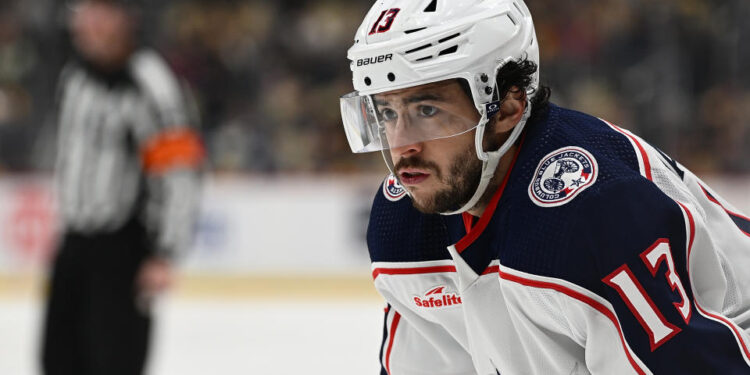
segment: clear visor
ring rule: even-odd
[[[352,151],[356,153],[368,152],[400,147],[422,142],[459,135],[470,131],[478,126],[480,115],[470,97],[456,79],[371,95],[363,95],[353,92],[340,98],[341,111],[344,128]]]

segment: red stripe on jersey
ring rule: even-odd
[[[486,269],[481,275],[492,274],[499,272],[499,266],[495,265],[496,266],[491,266]]]
[[[728,215],[750,222],[750,218],[738,213],[729,210],[706,190],[703,186],[699,184],[706,197],[712,202],[720,206]],[[738,229],[744,233],[745,235],[750,236],[750,234],[741,228],[740,229],[738,224]]]
[[[618,331],[623,349],[628,359],[635,371],[639,374],[645,375],[647,373],[641,369],[631,354],[629,348],[627,347],[622,329],[614,313],[605,306],[592,298],[562,285],[541,281],[527,279],[514,275],[503,272],[500,270],[498,271],[500,278],[523,285],[537,288],[550,289],[560,292],[580,301],[587,304],[607,317],[613,324]]]
[[[747,344],[744,340],[739,330],[734,323],[727,318],[720,315],[710,313],[702,308],[696,301],[696,306],[701,313],[705,316],[708,316],[720,321],[726,326],[730,328],[744,354],[746,361],[750,358],[750,351]]]
[[[373,279],[376,279],[380,274],[393,275],[421,274],[431,273],[452,272],[456,272],[455,266],[446,265],[444,266],[418,267],[412,268],[376,268],[372,273]]]
[[[695,235],[695,223],[693,217],[691,213],[686,206],[676,200],[677,204],[682,207],[686,214],[689,222],[689,228],[690,234],[687,252],[687,271],[689,275],[690,269],[690,256]]]
[[[745,220],[750,221],[750,218],[738,213],[729,210],[712,195],[707,191],[705,187],[699,184],[699,185],[707,198],[708,199],[719,206],[726,212],[730,215],[733,216],[738,217]]]
[[[641,144],[636,137],[624,131],[620,128],[605,120],[602,120],[613,128],[613,129],[629,138],[636,146],[642,158],[644,164],[645,176],[648,180],[652,180],[652,176],[649,158],[644,148]]]
[[[744,340],[736,325],[729,319],[720,315],[710,313],[701,307],[697,299],[694,298],[695,305],[702,315],[710,317],[720,321],[731,330],[735,338],[744,354],[746,361],[750,361],[750,350],[748,349],[748,345]],[[695,222],[692,214],[686,206],[679,202],[677,202],[682,208],[686,214],[689,224],[690,236],[688,248],[687,264],[688,280],[690,273],[690,256],[695,235]]]
[[[479,219],[474,226],[474,227],[467,231],[467,234],[454,245],[458,253],[461,253],[477,239],[485,229],[493,215],[500,198],[506,186],[523,144],[525,136],[520,139],[521,140],[508,169],[498,190],[496,191],[488,205]],[[464,223],[466,223],[466,218],[464,215]]]
[[[723,205],[710,194],[703,186],[699,184],[699,185],[706,196],[710,201],[722,207],[723,209]]]
[[[475,216],[472,215],[467,212],[462,212],[462,217],[466,233],[468,233],[471,229]]]
[[[405,275],[422,274],[433,273],[456,272],[456,267],[454,266],[447,265],[445,266],[417,267],[411,268],[376,268],[372,273],[373,279],[376,279],[380,274],[391,275]],[[494,265],[496,266],[490,266],[483,271],[482,275],[490,274],[498,272],[500,266]]]
[[[390,366],[390,358],[393,345],[397,328],[400,321],[401,316],[398,312],[394,312],[394,315],[389,333],[389,342],[386,353],[385,358],[385,367],[387,374],[391,375]]]

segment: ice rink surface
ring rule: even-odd
[[[379,372],[378,355],[381,340],[383,304],[378,298],[349,301],[336,297],[319,300],[265,299],[225,299],[167,297],[157,307],[157,319],[148,375],[160,375],[307,374],[375,374]],[[41,301],[37,298],[3,297],[0,301],[0,375],[27,375],[38,374],[37,359]]]

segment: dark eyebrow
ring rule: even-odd
[[[404,103],[415,103],[423,101],[445,101],[441,96],[434,94],[428,93],[426,94],[421,94],[408,97],[404,99]],[[387,106],[389,103],[383,100],[379,99],[374,99],[374,103],[378,106]]]
[[[409,103],[413,103],[423,101],[441,101],[444,99],[443,98],[437,95],[433,94],[421,94],[423,95],[418,95],[406,98],[405,102]]]

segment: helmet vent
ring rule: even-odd
[[[424,12],[436,12],[437,2],[437,0],[432,0],[428,6],[424,9]]]
[[[507,17],[511,22],[514,26],[517,26],[517,23],[510,14],[505,15],[507,16]]]
[[[456,44],[455,46],[445,49],[439,52],[438,56],[440,56],[450,54],[457,52],[458,48],[458,47]]]
[[[461,33],[457,33],[452,35],[451,35],[447,37],[443,38],[438,41],[440,43],[442,43],[455,38],[459,36],[460,34]]]
[[[409,54],[428,48],[432,46],[432,44],[426,44],[407,51],[404,53]]]
[[[412,49],[405,52],[405,54],[411,54],[428,48],[434,45],[430,43]],[[460,33],[456,33],[438,40],[438,44],[454,39],[461,35]],[[452,47],[441,51],[439,55],[447,54],[452,53],[457,51],[457,46]],[[416,61],[423,60],[420,59]]]
[[[433,58],[431,57],[433,56],[429,55],[415,60],[417,62],[425,61]]]
[[[426,29],[426,27],[422,27],[420,28],[419,28],[407,30],[404,31],[405,34],[409,34],[420,31]]]

